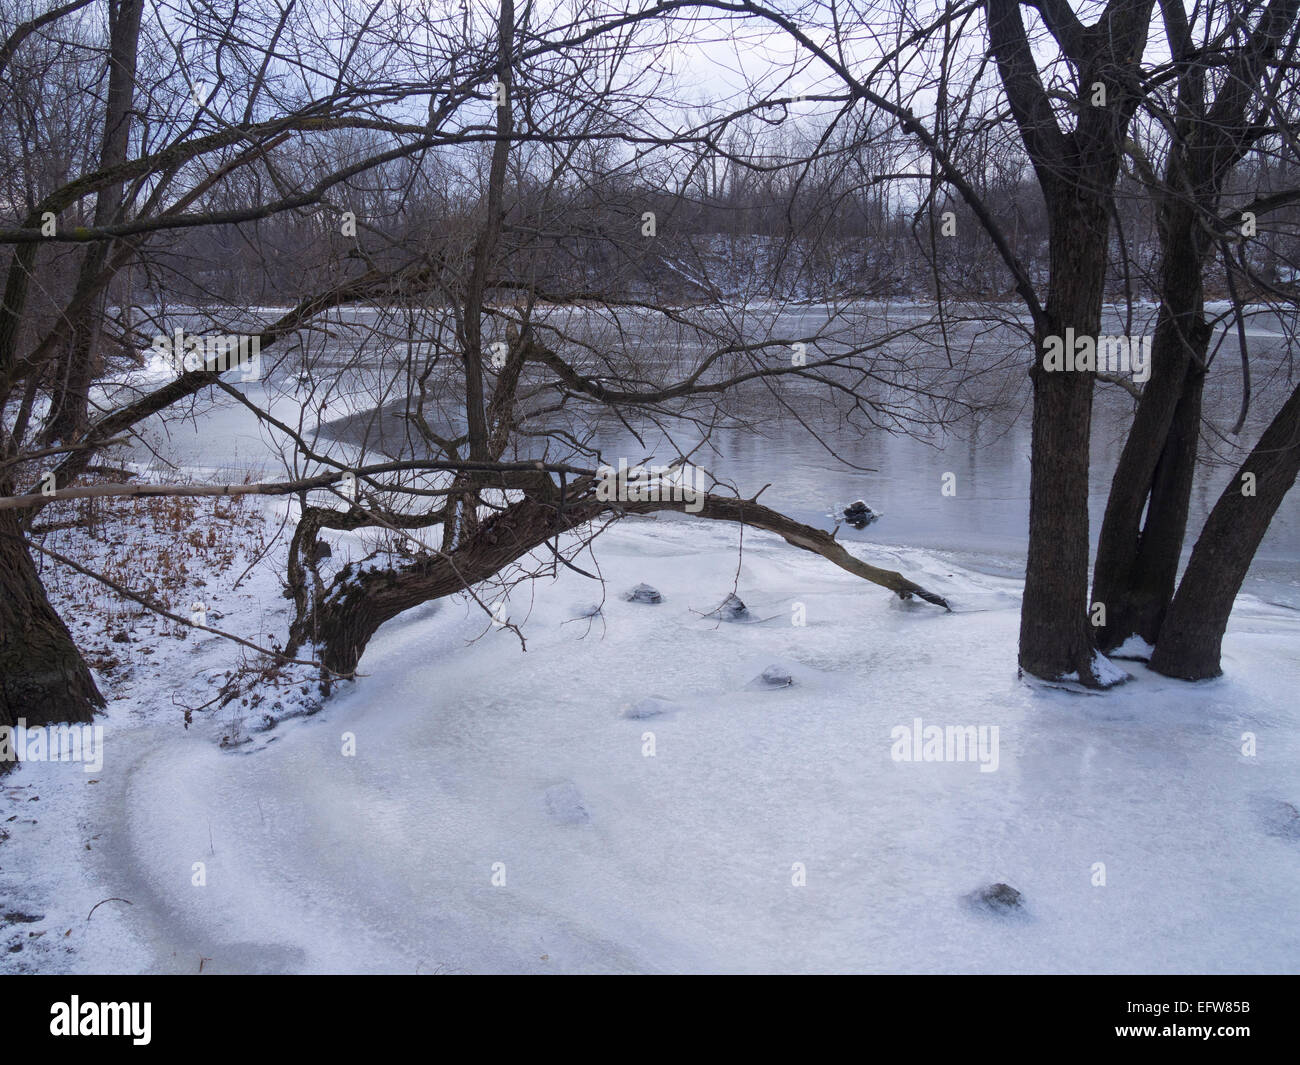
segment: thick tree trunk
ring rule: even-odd
[[[1163,307],[1152,346],[1153,372],[1139,402],[1134,421],[1112,480],[1094,566],[1092,603],[1105,605],[1106,624],[1098,628],[1097,641],[1103,651],[1115,648],[1135,633],[1154,644],[1160,623],[1172,595],[1183,541],[1198,443],[1204,360],[1210,331],[1199,311],[1200,299],[1191,313],[1174,313]]]
[[[4,511],[0,513],[0,726],[14,726],[21,718],[29,725],[90,722],[95,709],[105,704],[69,632],[49,602],[23,537],[16,511]],[[12,763],[0,762],[0,772],[12,767]]]
[[[1116,599],[1124,622],[1112,630],[1117,633],[1126,628],[1154,646],[1159,641],[1161,629],[1174,593],[1186,530],[1197,460],[1204,379],[1204,371],[1193,364],[1185,377],[1183,394],[1178,403],[1156,467],[1145,519],[1128,585]]]
[[[1055,337],[1067,359],[1075,353],[1066,335],[1096,340],[1100,322],[1115,182],[1129,124],[1145,90],[1134,76],[1133,62],[1144,51],[1153,0],[1113,0],[1093,26],[1083,26],[1068,4],[1026,5],[1014,0],[988,0],[985,5],[990,46],[1008,102],[1044,196],[1049,222],[1050,271],[1044,311],[1035,311],[1034,400],[1031,465],[1029,544],[1019,646],[1021,670],[1048,680],[1074,675],[1086,686],[1101,686],[1087,609],[1089,548],[1088,486],[1093,368],[1048,370],[1042,364],[1046,341]],[[1022,6],[1033,6],[1077,74],[1080,87],[1104,86],[1108,103],[1077,108],[1072,130],[1063,131],[1039,68],[1039,41],[1032,42],[1022,17]]]
[[[1093,648],[1086,603],[1089,558],[1088,501],[1089,452],[1093,374],[1085,371],[1048,371],[1042,362],[1048,336],[1065,337],[1069,327],[1077,337],[1098,335],[1108,227],[1105,204],[1063,190],[1052,213],[1051,268],[1046,328],[1037,333],[1035,359],[1031,374],[1034,392],[1031,465],[1029,542],[1018,659],[1022,670],[1044,679],[1056,679],[1075,672],[1083,685],[1098,684],[1093,668]]]
[[[1196,206],[1180,193],[1159,202],[1161,254],[1160,305],[1152,346],[1151,377],[1143,389],[1127,439],[1113,476],[1094,564],[1091,603],[1105,606],[1105,623],[1097,628],[1097,643],[1103,651],[1113,650],[1135,633],[1153,644],[1173,591],[1185,531],[1187,507],[1194,473],[1204,361],[1212,331],[1204,319],[1203,267],[1210,245]],[[1167,166],[1167,184],[1181,190],[1190,180],[1186,150],[1172,154]]]
[[[1300,388],[1296,389],[1280,410],[1232,481],[1228,484],[1208,518],[1162,626],[1150,666],[1159,673],[1192,681],[1220,675],[1221,641],[1232,607],[1255,553],[1277,509],[1300,471]],[[1252,474],[1254,494],[1250,494],[1250,478]]]

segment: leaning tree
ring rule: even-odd
[[[30,189],[25,219],[0,235],[12,248],[0,333],[0,410],[5,412],[4,552],[12,674],[29,721],[86,719],[98,695],[43,592],[24,536],[37,512],[55,500],[108,495],[212,494],[206,487],[79,484],[97,455],[194,396],[223,390],[291,444],[293,469],[284,482],[220,487],[221,492],[297,493],[301,506],[285,583],[297,611],[284,659],[309,645],[327,677],[352,674],[369,638],[384,620],[435,596],[468,591],[540,548],[567,566],[576,547],[559,534],[675,503],[604,490],[597,421],[642,418],[701,431],[680,465],[727,416],[718,398],[755,388],[792,409],[788,381],[844,400],[850,420],[896,427],[943,416],[955,374],[950,364],[930,379],[895,349],[918,325],[884,333],[840,313],[809,333],[764,331],[759,310],[730,305],[700,266],[700,248],[673,241],[669,206],[687,201],[702,166],[721,157],[759,173],[813,164],[810,160],[739,160],[722,147],[733,124],[774,104],[761,99],[696,122],[667,98],[645,50],[665,48],[665,6],[628,15],[584,8],[518,18],[508,2],[489,23],[471,11],[413,25],[400,12],[324,28],[246,9],[247,34],[209,7],[149,27],[151,49],[136,48],[135,102],[108,93],[131,129],[100,118],[90,123],[104,145],[75,169]],[[307,390],[340,399],[338,351],[319,364],[310,351],[318,324],[343,334],[359,306],[374,312],[351,358],[363,365],[388,344],[393,358],[358,370],[376,389],[378,420],[396,405],[403,431],[379,434],[381,457],[323,446],[320,431],[280,422],[212,367],[184,368],[175,379],[136,393],[117,387],[107,408],[94,409],[95,387],[179,321],[257,338],[270,376],[292,372]],[[169,290],[216,295],[184,268],[196,233],[239,236],[284,312],[267,321],[228,304],[231,290],[247,291],[244,266],[224,271],[226,290],[210,308],[167,309]],[[827,535],[733,492],[709,491],[700,513],[767,529],[897,593],[945,605],[941,597],[858,559]],[[315,537],[328,527],[388,537],[381,562],[323,574]],[[50,287],[49,321],[41,320],[31,281],[59,256],[71,259],[65,288]],[[294,269],[284,270],[269,234],[290,241]],[[154,298],[123,294],[124,277]],[[52,637],[45,645],[35,635],[42,617]]]

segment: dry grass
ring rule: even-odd
[[[172,612],[187,616],[194,601],[204,601],[211,614],[213,605],[206,590],[211,582],[228,585],[267,548],[267,530],[260,507],[247,497],[208,499],[156,497],[76,500],[52,505],[42,516],[42,525],[53,530],[38,537],[38,541],[122,586],[150,598]],[[49,595],[64,617],[92,667],[109,674],[121,664],[126,633],[147,617],[156,619],[151,636],[187,639],[192,631],[188,626],[162,619],[107,586],[38,556]],[[142,655],[152,653],[146,645],[138,649]]]

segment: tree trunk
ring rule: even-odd
[[[1099,328],[1108,223],[1104,205],[1078,191],[1061,191],[1052,212],[1051,265],[1046,329],[1036,332],[1036,350],[1031,376],[1034,392],[1031,465],[1029,540],[1025,589],[1021,615],[1019,667],[1042,679],[1056,679],[1074,672],[1085,686],[1099,684],[1093,670],[1093,647],[1086,606],[1089,555],[1088,504],[1089,449],[1093,376],[1091,372],[1045,370],[1042,360],[1048,336],[1065,337],[1067,326],[1078,336],[1096,336]]]
[[[1162,626],[1150,668],[1165,675],[1192,681],[1221,675],[1221,641],[1232,607],[1255,553],[1277,509],[1300,471],[1300,388],[1296,389],[1270,424],[1234,479],[1228,484],[1208,518]],[[1253,475],[1254,494],[1250,494],[1249,476]]]
[[[1120,597],[1120,605],[1130,634],[1135,633],[1151,645],[1158,643],[1162,626],[1174,593],[1186,530],[1198,452],[1204,371],[1195,365],[1188,368],[1183,390],[1156,467],[1145,519],[1129,584]]]
[[[1048,370],[1042,364],[1047,340],[1054,337],[1072,362],[1068,333],[1096,341],[1100,323],[1115,183],[1128,127],[1144,91],[1132,75],[1131,63],[1144,49],[1153,0],[1113,0],[1093,27],[1084,27],[1067,5],[1037,5],[1035,9],[1077,73],[1080,86],[1104,85],[1109,103],[1077,108],[1074,127],[1066,133],[1058,123],[1055,104],[1043,83],[1038,60],[1017,0],[988,0],[985,5],[990,46],[1008,102],[1043,194],[1049,221],[1050,268],[1046,303],[1041,313],[1035,311],[1029,542],[1019,645],[1020,669],[1050,681],[1074,674],[1086,686],[1103,686],[1094,666],[1096,655],[1087,609],[1089,546],[1088,492],[1093,368]]]
[[[98,351],[103,303],[101,275],[112,247],[112,241],[95,241],[86,250],[79,272],[78,285],[71,304],[85,308],[72,324],[71,335],[57,363],[57,383],[44,440],[71,442],[83,435],[88,423],[88,397],[92,380],[101,369]],[[107,170],[126,161],[129,144],[143,0],[116,0],[109,5],[110,35],[109,79],[103,139],[100,154],[100,170]],[[94,226],[103,227],[118,221],[123,207],[124,185],[119,183],[102,188],[96,195]],[[100,291],[92,300],[85,297],[99,287]]]
[[[1133,423],[1113,476],[1094,566],[1092,604],[1105,604],[1106,624],[1098,627],[1097,642],[1102,651],[1114,649],[1135,633],[1153,644],[1173,591],[1183,541],[1197,450],[1204,360],[1211,332],[1201,313],[1199,265],[1191,260],[1190,249],[1167,251],[1167,256],[1190,266],[1190,272],[1179,267],[1176,280],[1167,270],[1164,300],[1152,345],[1152,375],[1141,396]],[[1192,285],[1193,293],[1171,287],[1174,283]]]
[[[38,573],[23,538],[16,511],[4,511],[0,513],[0,647],[0,726],[14,726],[21,719],[29,725],[90,722],[95,710],[105,704],[69,632],[49,602]],[[12,767],[12,763],[0,762],[0,772]]]
[[[1211,244],[1201,221],[1202,212],[1214,208],[1216,186],[1197,183],[1205,203],[1190,202],[1181,190],[1194,183],[1193,169],[1204,164],[1204,151],[1179,142],[1171,151],[1166,167],[1166,191],[1156,202],[1161,256],[1159,278],[1160,305],[1152,345],[1151,377],[1143,389],[1126,442],[1113,475],[1094,565],[1091,605],[1104,604],[1105,620],[1095,635],[1103,652],[1119,646],[1135,633],[1153,644],[1172,595],[1185,532],[1186,512],[1195,467],[1198,424],[1193,420],[1188,436],[1187,416],[1199,417],[1203,369],[1212,331],[1204,319],[1203,267]],[[1194,86],[1180,85],[1180,105],[1190,107]],[[1169,440],[1177,421],[1177,440]]]

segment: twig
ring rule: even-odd
[[[115,901],[122,902],[128,905],[133,905],[132,901],[122,898],[112,897],[100,901],[92,908],[87,917],[87,921],[89,921],[94,912],[102,905],[108,902]]]

